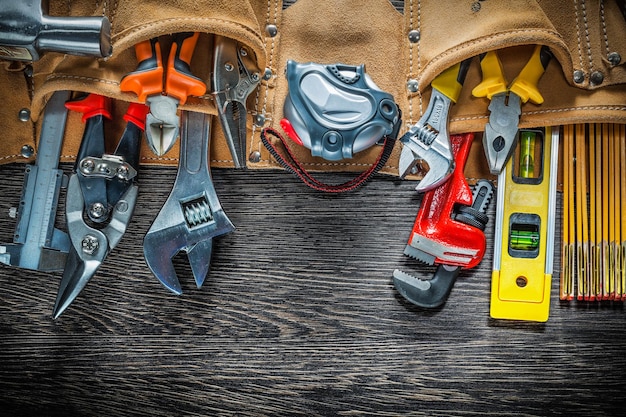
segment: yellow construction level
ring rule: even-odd
[[[540,129],[522,129],[518,132],[519,140],[516,152],[498,176],[497,210],[495,226],[494,253],[491,293],[490,315],[494,318],[546,322],[549,314],[554,247],[559,132],[558,128],[547,127]]]

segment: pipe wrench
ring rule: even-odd
[[[258,85],[260,81],[260,71],[252,54],[247,47],[235,40],[215,34],[214,44],[214,63],[212,77],[212,87],[218,113],[224,134],[236,168],[246,168],[246,101],[249,95]]]
[[[91,94],[83,98],[66,103],[68,109],[83,113],[85,128],[74,171],[70,178],[67,190],[66,212],[67,226],[71,244],[53,312],[53,317],[58,318],[79,294],[99,268],[106,257],[122,238],[130,221],[137,199],[138,187],[134,182],[139,164],[139,154],[141,138],[148,109],[143,104],[131,103],[124,117],[128,124],[113,154],[105,153],[104,119],[110,117],[110,99],[96,94]]]
[[[137,69],[133,72],[126,75],[120,82],[120,91],[133,92],[138,96],[140,102],[145,103],[150,107],[150,112],[146,118],[146,136],[148,144],[153,152],[158,156],[162,156],[171,149],[179,135],[179,118],[177,114],[178,106],[185,104],[189,95],[202,96],[206,91],[206,84],[191,73],[190,63],[199,35],[197,31],[174,34],[166,69],[163,66],[160,41],[155,38],[138,43],[135,47],[136,56],[139,62]]]
[[[455,156],[455,168],[450,180],[425,193],[406,247],[404,254],[428,265],[439,265],[434,277],[430,280],[422,280],[396,269],[393,274],[394,286],[410,302],[419,306],[429,308],[437,307],[444,303],[452,287],[462,268],[470,269],[482,261],[486,246],[484,231],[488,218],[485,213],[494,192],[493,185],[487,180],[479,180],[472,193],[464,175],[464,170],[474,134],[465,134],[451,136],[451,149]]]
[[[172,191],[143,240],[144,254],[147,265],[164,286],[176,294],[181,294],[182,290],[171,259],[181,250],[186,252],[198,289],[202,286],[209,270],[213,242],[213,238],[235,231],[234,227],[222,209],[210,175],[208,160],[210,132],[210,115],[200,113],[183,111],[182,118],[180,153],[178,172]]]
[[[58,168],[67,116],[67,110],[64,105],[71,95],[66,90],[53,93],[46,106],[35,165],[27,165],[26,169],[23,189],[18,214],[18,220],[14,235],[13,243],[0,246],[0,262],[28,269],[50,272],[63,270],[70,246],[70,242],[67,234],[54,226],[59,195],[63,180],[63,171]]]
[[[432,91],[428,107],[420,120],[407,131],[400,139],[403,145],[399,163],[399,176],[403,178],[425,162],[428,166],[428,171],[416,187],[416,191],[423,192],[435,188],[446,181],[454,170],[454,160],[450,146],[450,140],[448,128],[448,117],[450,106],[458,100],[471,60],[467,59],[446,70],[436,77],[431,83]]]
[[[483,79],[471,92],[476,97],[486,97],[491,100],[488,108],[490,112],[489,121],[485,127],[483,138],[483,146],[491,173],[496,175],[500,173],[514,150],[517,142],[517,134],[522,104],[528,101],[540,105],[544,100],[538,89],[538,83],[552,57],[550,50],[547,46],[537,45],[531,57],[519,74],[508,86],[501,63],[496,51],[491,51],[485,54],[480,55],[480,60]]]

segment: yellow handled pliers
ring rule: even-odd
[[[484,149],[491,173],[499,174],[513,152],[515,148],[518,128],[521,111],[521,105],[529,101],[536,104],[541,104],[544,100],[538,88],[538,82],[552,57],[550,50],[547,46],[537,45],[531,57],[519,74],[508,86],[501,63],[496,51],[491,51],[479,56],[483,78],[481,83],[473,89],[472,94],[476,97],[486,97],[491,100],[489,107],[490,112],[489,121],[486,126],[483,138]]]

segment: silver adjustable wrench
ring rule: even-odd
[[[403,144],[399,164],[399,175],[402,179],[424,161],[428,166],[428,171],[416,187],[417,191],[423,192],[433,189],[445,182],[450,176],[454,170],[454,158],[451,151],[448,127],[448,115],[451,104],[457,102],[471,60],[468,59],[449,68],[436,77],[431,83],[432,89],[430,101],[426,111],[420,120],[405,133],[400,139]]]
[[[186,252],[198,289],[202,286],[209,270],[212,250],[213,238],[232,232],[235,228],[222,209],[211,179],[208,160],[210,129],[210,115],[182,110],[180,152],[178,172],[172,191],[147,233],[143,242],[145,260],[150,269],[166,288],[177,294],[182,294],[182,289],[171,259],[180,251]]]
[[[224,134],[236,168],[246,168],[246,101],[249,95],[258,85],[260,81],[260,72],[250,49],[233,39],[222,36],[215,35],[214,62],[212,77],[212,87],[217,109]]]
[[[58,91],[52,95],[46,106],[35,165],[27,165],[18,217],[18,221],[14,235],[13,243],[0,246],[0,262],[28,269],[50,272],[63,271],[70,246],[68,234],[54,227],[58,200],[64,176],[58,166],[68,112],[64,105],[71,95],[68,91]]]

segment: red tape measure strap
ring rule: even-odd
[[[384,144],[382,150],[374,164],[367,170],[361,173],[356,177],[342,184],[327,184],[317,180],[298,162],[283,136],[276,130],[270,127],[266,127],[261,132],[261,141],[275,159],[287,170],[291,172],[300,178],[304,184],[319,191],[331,193],[340,193],[354,190],[362,185],[381,169],[385,165],[393,150],[397,138],[386,136],[384,139]],[[275,145],[268,137],[268,135],[279,139],[288,157],[284,157]]]

